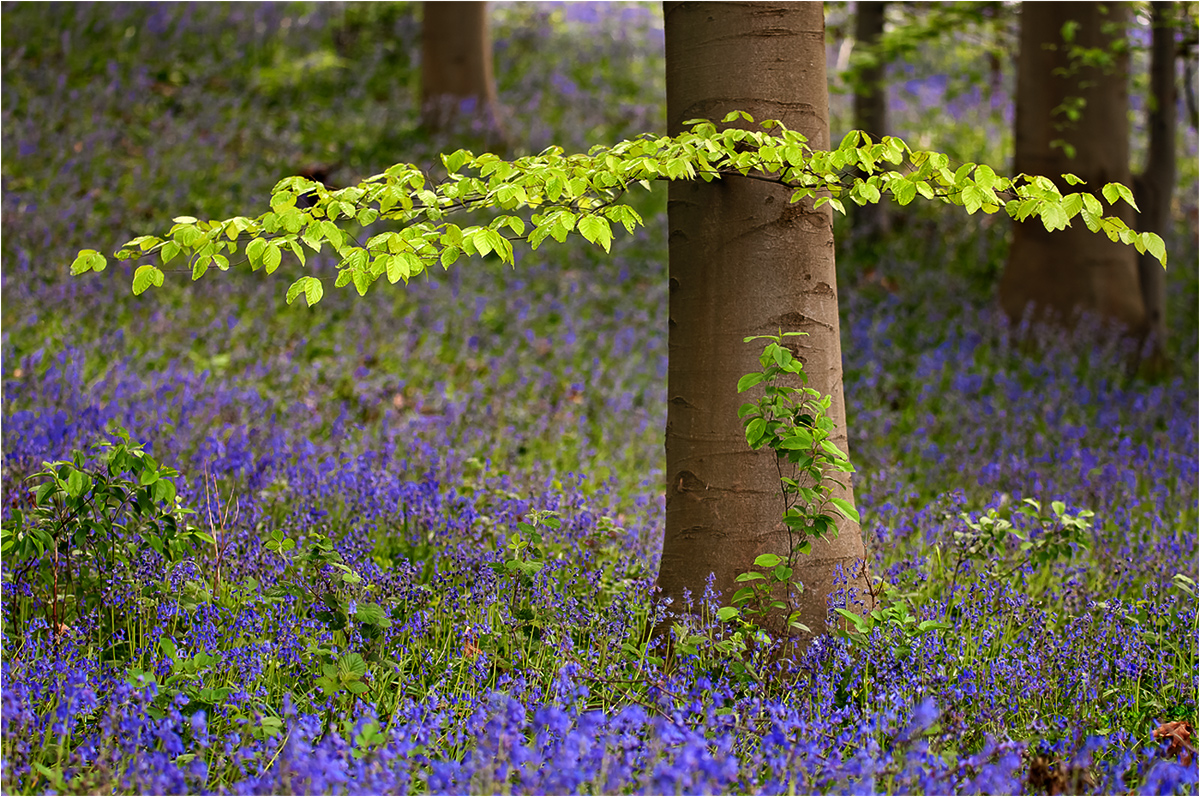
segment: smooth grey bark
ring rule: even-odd
[[[744,336],[803,330],[809,336],[785,339],[806,367],[810,386],[834,398],[829,413],[838,425],[834,443],[847,452],[832,218],[828,206],[814,211],[811,202],[789,204],[789,190],[753,179],[732,178],[711,182],[671,182],[668,189],[669,253],[669,333],[666,528],[658,585],[678,605],[686,590],[698,603],[711,573],[720,597],[730,600],[738,574],[750,570],[758,554],[789,555],[780,483],[774,451],[749,449],[737,409],[747,398],[735,389],[740,376],[757,369],[761,345],[743,343]],[[778,119],[807,136],[812,148],[828,148],[829,138],[823,7],[818,3],[665,2],[668,132],[678,134],[686,120],[703,117],[718,122],[730,110],[746,110],[757,120]],[[801,620],[815,632],[824,631],[837,570],[868,601],[860,529],[841,520],[837,539],[816,542],[811,555],[798,557],[796,577],[805,583]],[[852,502],[852,489],[837,492]]]
[[[1152,29],[1149,98],[1147,105],[1148,155],[1145,168],[1135,181],[1135,195],[1141,211],[1137,218],[1137,228],[1142,232],[1151,231],[1165,238],[1170,225],[1172,197],[1176,179],[1176,143],[1177,97],[1175,67],[1176,51],[1175,2],[1151,2]],[[1149,338],[1151,361],[1162,361],[1167,334],[1166,317],[1166,281],[1163,266],[1148,253],[1139,257],[1138,265],[1141,291],[1146,314],[1146,332]]]
[[[1064,193],[1082,190],[1098,192],[1108,181],[1130,185],[1127,52],[1119,55],[1112,70],[1088,66],[1074,69],[1062,36],[1063,25],[1076,22],[1075,42],[1082,47],[1108,49],[1123,36],[1130,14],[1126,3],[1026,2],[1022,4],[1016,107],[1014,172],[1052,177]],[[1145,329],[1146,315],[1141,293],[1136,249],[1092,233],[1078,219],[1071,228],[1049,233],[1039,221],[1015,223],[1012,247],[1000,285],[1000,301],[1008,316],[1019,320],[1032,304],[1036,316],[1070,322],[1079,311],[1089,311],[1123,324],[1131,333],[1140,334]],[[1068,123],[1059,109],[1071,98],[1083,99],[1080,119]],[[1129,226],[1136,226],[1134,211],[1122,202],[1113,209]],[[1059,176],[1070,172],[1086,181],[1087,186],[1071,187]],[[1068,157],[1060,143],[1065,141],[1075,148],[1075,157]]]
[[[489,127],[500,131],[499,103],[493,72],[493,58],[486,2],[423,2],[421,87],[422,119],[426,127],[432,130],[442,129],[462,113],[466,104],[470,114],[484,117]]]

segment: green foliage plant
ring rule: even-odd
[[[766,341],[759,357],[760,370],[745,374],[737,384],[739,394],[761,385],[763,392],[757,401],[744,403],[739,409],[748,445],[755,450],[767,447],[775,451],[782,498],[782,519],[788,535],[788,556],[765,552],[755,559],[753,569],[738,575],[735,582],[743,585],[732,596],[730,605],[719,608],[718,615],[720,621],[736,622],[736,631],[717,645],[724,653],[744,655],[750,647],[770,647],[774,641],[770,629],[781,624],[784,634],[812,632],[800,621],[796,601],[804,585],[792,579],[797,556],[811,552],[812,541],[838,533],[833,509],[856,524],[860,515],[850,502],[833,494],[840,474],[854,472],[848,456],[829,439],[837,426],[828,413],[832,398],[808,387],[802,361],[784,345],[785,338],[800,336],[802,332],[781,332],[777,335],[749,336],[744,342]]]
[[[739,394],[762,383],[763,393],[759,401],[744,403],[738,411],[744,425],[747,442],[754,451],[766,446],[776,451],[783,496],[783,519],[789,535],[789,548],[800,553],[810,553],[812,539],[836,534],[835,519],[824,511],[830,505],[850,521],[859,522],[859,514],[850,502],[833,495],[834,474],[854,472],[848,456],[830,440],[836,423],[827,415],[832,399],[809,387],[795,387],[781,382],[781,377],[791,373],[803,386],[807,381],[802,361],[783,345],[783,338],[804,335],[799,332],[747,337],[744,341],[767,340],[759,359],[761,370],[744,375],[738,382]]]
[[[296,543],[277,529],[270,532],[265,542],[266,549],[282,559],[284,564],[283,576],[277,584],[264,592],[265,601],[278,603],[290,598],[296,601],[327,628],[336,644],[343,647],[348,643],[351,631],[357,632],[369,648],[392,625],[387,610],[377,602],[371,600],[377,590],[375,584],[367,583],[355,569],[348,565],[329,537],[319,533],[314,535],[305,552],[299,556],[290,555]],[[321,648],[315,652],[327,657],[332,656],[332,649]],[[338,676],[325,673],[330,685],[337,683]],[[346,669],[338,664],[339,672]]]
[[[508,553],[505,561],[493,563],[493,569],[498,574],[509,574],[512,578],[512,586],[509,595],[508,607],[512,628],[519,639],[518,643],[536,643],[541,641],[543,634],[543,620],[539,615],[538,608],[530,599],[535,578],[545,568],[550,552],[543,539],[544,529],[556,531],[561,528],[561,521],[557,512],[550,510],[532,510],[528,516],[528,520],[518,522],[516,531],[510,535],[505,546]],[[504,652],[511,652],[512,639],[507,639],[508,649]],[[501,656],[502,660],[509,661],[509,657]]]
[[[742,658],[774,642],[769,632],[772,614],[783,614],[785,633],[812,633],[797,620],[794,602],[804,585],[792,580],[797,555],[810,553],[812,541],[837,532],[831,508],[856,524],[861,518],[852,504],[832,494],[839,474],[854,472],[848,457],[829,439],[836,426],[827,413],[832,398],[807,387],[802,362],[783,345],[784,338],[804,333],[782,331],[777,335],[747,337],[744,342],[767,341],[759,358],[760,370],[746,374],[738,382],[739,393],[762,384],[762,397],[739,408],[750,448],[770,447],[777,455],[783,501],[783,520],[789,535],[788,558],[769,553],[757,556],[753,568],[735,579],[743,585],[717,614],[721,621],[736,623],[736,631],[716,645],[724,653]],[[1051,502],[1048,513],[1037,499],[1025,498],[1013,511],[1029,520],[1023,525],[1013,524],[1007,505],[1003,516],[995,507],[976,518],[966,512],[959,515],[964,527],[954,531],[956,558],[948,568],[937,550],[938,571],[921,592],[908,595],[885,583],[875,606],[861,614],[846,608],[834,609],[846,623],[837,633],[864,650],[877,627],[894,633],[893,655],[909,656],[918,636],[953,627],[945,621],[918,618],[909,610],[911,598],[924,604],[935,598],[945,598],[945,615],[950,616],[960,572],[971,561],[991,578],[1015,582],[1031,569],[1030,595],[1043,594],[1050,584],[1052,564],[1070,559],[1076,549],[1087,549],[1093,511],[1084,510],[1072,515],[1061,500]],[[797,387],[780,382],[788,374],[803,386]],[[752,666],[738,672],[757,676]]]
[[[1028,565],[1033,572],[1025,588],[1033,598],[1042,595],[1050,585],[1052,564],[1070,561],[1077,550],[1088,550],[1094,512],[1086,509],[1070,514],[1062,501],[1052,501],[1049,506],[1050,512],[1037,499],[1025,498],[1016,506],[1006,505],[1000,509],[992,508],[976,517],[968,513],[960,513],[961,527],[954,530],[955,562],[948,568],[949,592],[947,599],[947,613],[953,606],[958,576],[966,563],[972,562],[991,578],[1015,583],[1023,577],[1022,570]],[[1014,522],[1013,514],[1027,518],[1026,529]]]
[[[840,607],[834,610],[850,624],[838,633],[857,647],[866,649],[873,629],[882,628],[895,633],[892,651],[897,656],[909,656],[918,637],[927,633],[952,628],[950,623],[931,619],[920,620],[910,612],[910,605],[928,605],[939,601],[943,603],[942,614],[948,618],[954,617],[959,580],[969,565],[980,574],[1018,587],[1035,599],[1044,594],[1051,585],[1054,564],[1069,563],[1078,550],[1089,550],[1092,510],[1068,513],[1063,502],[1054,500],[1047,509],[1037,499],[1025,498],[1015,507],[1007,503],[998,508],[990,508],[977,516],[965,512],[958,515],[959,525],[953,532],[953,551],[944,555],[940,547],[935,546],[929,560],[930,576],[915,590],[906,592],[880,580],[881,594],[875,608],[862,614]],[[1015,523],[1014,515],[1025,518],[1025,523]]]
[[[969,214],[1005,212],[1017,221],[1038,217],[1048,230],[1064,229],[1078,216],[1090,230],[1150,253],[1165,264],[1166,250],[1159,235],[1136,232],[1114,215],[1106,215],[1101,201],[1135,204],[1129,188],[1112,182],[1093,191],[1064,194],[1045,176],[1002,177],[986,164],[966,163],[951,171],[948,155],[911,149],[899,138],[874,139],[860,131],[849,132],[835,151],[812,150],[804,136],[771,119],[757,126],[746,112],[732,112],[723,119],[724,130],[706,119],[690,120],[690,129],[674,137],[646,135],[609,146],[595,146],[586,154],[565,155],[558,146],[510,162],[488,152],[478,156],[465,149],[441,156],[446,175],[435,181],[412,164],[397,164],[350,187],[332,191],[317,181],[294,175],[276,183],[268,212],[209,222],[181,214],[165,235],[139,235],[116,252],[118,260],[136,260],[156,254],[160,264],[142,263],[132,274],[135,295],[164,283],[164,268],[179,260],[196,280],[214,267],[223,271],[233,267],[239,248],[251,271],[276,272],[288,257],[304,269],[309,253],[331,248],[339,265],[334,287],[353,286],[362,295],[382,276],[393,284],[429,271],[436,263],[447,269],[462,256],[497,257],[505,264],[514,264],[513,241],[525,241],[534,251],[549,237],[561,242],[573,232],[609,252],[615,222],[631,232],[643,220],[623,198],[632,186],[655,180],[714,180],[742,176],[790,187],[792,203],[808,199],[844,213],[846,200],[863,206],[889,195],[902,206],[919,197],[964,207]],[[302,275],[286,291],[289,304],[303,295],[310,308],[324,296],[325,282],[318,276]],[[72,275],[104,270],[108,260],[96,250],[82,250],[71,266]],[[468,211],[490,211],[491,220],[461,227],[449,219]],[[359,240],[358,231],[381,220],[397,226]],[[1063,175],[1073,187],[1084,181]]]
[[[214,546],[212,536],[188,522],[194,510],[182,505],[173,480],[179,472],[155,460],[119,426],[110,429],[117,441],[103,440],[92,447],[90,458],[82,449],[73,452],[72,459],[43,463],[43,469],[29,476],[29,509],[14,509],[10,518],[0,525],[0,552],[14,564],[14,583],[27,578],[33,590],[33,599],[20,597],[20,590],[12,590],[10,599],[19,605],[11,616],[27,619],[40,611],[55,636],[69,630],[72,622],[101,605],[120,573],[131,571],[146,546],[164,560],[167,573],[161,584],[149,585],[144,599],[173,595],[187,608],[190,600],[207,591],[204,585],[189,580],[187,590],[178,594],[170,586],[170,571],[202,547]]]

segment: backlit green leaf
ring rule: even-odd
[[[578,221],[578,230],[585,239],[592,243],[598,243],[606,252],[610,251],[612,236],[610,224],[604,217],[590,215],[582,218]]]
[[[149,264],[144,264],[138,268],[135,272],[133,280],[133,294],[138,295],[143,293],[151,286],[159,287],[163,284],[164,276],[161,270]]]
[[[267,243],[267,245],[263,252],[262,261],[267,274],[271,274],[277,269],[280,264],[282,259],[280,250],[277,244],[273,240]]]
[[[828,499],[842,515],[855,523],[860,523],[860,514],[852,504],[841,498],[832,496]]]

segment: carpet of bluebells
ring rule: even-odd
[[[1197,697],[1197,325],[1195,129],[1183,131],[1179,212],[1168,246],[1172,370],[1148,377],[1134,373],[1129,345],[1093,321],[1069,332],[1008,326],[993,302],[1008,225],[912,208],[882,250],[842,242],[839,267],[850,440],[858,504],[882,607],[949,626],[918,635],[903,621],[817,639],[807,650],[749,672],[726,657],[713,595],[695,595],[686,615],[656,599],[653,583],[663,526],[662,454],[666,364],[665,195],[661,187],[638,201],[648,226],[603,255],[584,246],[546,246],[509,268],[477,261],[363,298],[332,290],[314,311],[284,305],[288,276],[229,271],[192,284],[176,269],[163,288],[132,298],[128,263],[76,280],[66,270],[80,247],[111,251],[132,236],[164,229],[177,214],[219,218],[260,212],[275,179],[321,163],[343,184],[399,160],[430,164],[438,151],[487,134],[469,124],[430,137],[415,113],[420,52],[417,4],[280,4],[16,4],[3,6],[3,519],[31,515],[43,462],[73,459],[90,469],[120,428],[157,463],[176,469],[178,509],[197,532],[167,556],[126,504],[107,534],[89,525],[58,553],[3,558],[2,788],[5,793],[1195,793]],[[497,75],[513,154],[556,143],[577,149],[663,127],[662,22],[657,7],[628,4],[493,4]],[[970,37],[893,69],[897,131],[966,157],[1002,164],[1008,119],[1010,74],[987,91],[945,79],[970,52]],[[1057,540],[1065,516],[1087,519],[1058,550],[984,532],[1011,526],[1033,543]],[[831,24],[831,75],[845,55]],[[835,140],[848,101],[834,92]],[[335,264],[310,257],[313,271],[332,275]],[[646,629],[673,626],[674,646]],[[1017,511],[1038,500],[1045,522]]]

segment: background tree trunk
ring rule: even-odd
[[[757,369],[761,347],[743,342],[744,336],[792,331],[810,333],[787,344],[804,363],[812,387],[834,398],[830,412],[838,427],[833,441],[845,451],[847,447],[832,222],[829,207],[814,211],[810,202],[789,205],[789,191],[760,181],[733,178],[712,182],[672,182],[668,188],[670,298],[668,387],[666,529],[658,586],[678,603],[687,589],[698,602],[711,573],[720,596],[729,601],[737,575],[750,569],[759,553],[789,554],[780,483],[773,451],[749,449],[736,411],[747,398],[736,393],[740,376]],[[807,136],[813,149],[829,147],[823,7],[815,3],[664,3],[669,133],[681,133],[685,119],[707,118],[718,122],[730,109],[746,110],[758,120],[776,118]],[[865,553],[858,526],[842,521],[838,539],[814,544],[812,556],[799,556],[796,577],[805,583],[802,620],[816,633],[826,629],[827,599],[835,588],[835,569],[842,564],[852,584],[865,591],[860,562]],[[853,501],[851,489],[839,495]]]
[[[486,2],[424,2],[423,7],[422,58],[421,72],[422,86],[422,115],[425,126],[431,130],[442,129],[460,114],[482,116],[490,128],[500,131],[499,105],[493,70],[493,58]]]
[[[868,63],[855,70],[855,91],[853,107],[854,127],[870,134],[876,142],[888,133],[887,110],[886,66],[878,51],[878,45],[884,30],[887,3],[883,2],[862,2],[856,3],[855,24],[855,50],[867,50]],[[871,239],[878,238],[889,231],[889,220],[886,205],[881,202],[852,208],[853,236]]]
[[[1175,65],[1176,53],[1175,2],[1152,2],[1151,7],[1152,23],[1149,98],[1147,105],[1148,155],[1145,168],[1135,181],[1135,195],[1141,211],[1137,218],[1137,228],[1141,231],[1152,231],[1165,238],[1169,230],[1171,218],[1171,202],[1176,179],[1175,145],[1177,106]],[[1138,265],[1141,289],[1146,315],[1146,329],[1150,340],[1152,361],[1160,361],[1163,355],[1167,332],[1165,313],[1165,271],[1159,262],[1148,253],[1140,256]]]
[[[1086,190],[1098,193],[1108,181],[1130,185],[1127,52],[1118,53],[1112,69],[1073,64],[1063,37],[1064,24],[1077,24],[1073,42],[1082,47],[1108,49],[1124,37],[1130,11],[1125,3],[1023,2],[1015,122],[1015,172],[1051,177],[1064,192]],[[1010,318],[1019,319],[1032,302],[1039,315],[1070,321],[1077,311],[1091,311],[1125,324],[1133,334],[1143,331],[1146,319],[1139,281],[1136,250],[1090,232],[1078,219],[1070,229],[1050,233],[1037,221],[1015,224],[1012,247],[1000,287],[1000,302]],[[1061,108],[1079,99],[1084,103],[1077,120],[1068,121]],[[1116,210],[1129,226],[1136,226],[1133,209],[1119,202]],[[1071,172],[1088,183],[1071,189],[1059,175]],[[1063,142],[1076,150],[1073,158],[1064,153]]]

